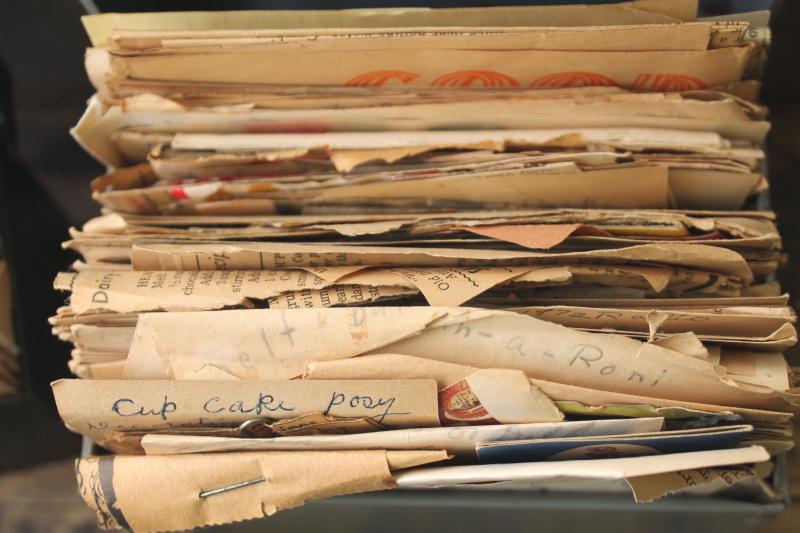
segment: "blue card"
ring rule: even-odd
[[[749,425],[735,425],[685,430],[621,435],[597,436],[486,442],[476,444],[476,452],[480,463],[508,463],[542,461],[600,459],[641,456],[729,448],[737,446],[747,434],[754,429]]]

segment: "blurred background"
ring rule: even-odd
[[[431,2],[394,0],[381,2],[276,0],[270,1],[184,1],[132,0],[124,2],[105,0],[29,1],[0,3],[0,254],[5,260],[0,267],[0,382],[10,375],[19,377],[16,392],[0,386],[0,531],[96,531],[94,515],[83,506],[75,491],[71,459],[80,453],[81,439],[65,430],[56,417],[49,388],[50,381],[67,376],[68,347],[51,335],[47,319],[63,301],[63,296],[52,289],[53,276],[75,258],[60,248],[68,225],[78,226],[99,211],[87,193],[89,181],[104,170],[74,142],[67,131],[77,121],[92,90],[83,68],[83,54],[88,43],[79,19],[83,14],[113,11],[141,11],[237,9],[314,9],[415,6],[446,7],[575,3],[553,0],[534,2],[511,1],[485,2],[468,0]],[[800,27],[800,3],[796,0],[700,0],[701,16],[771,9],[773,38],[761,99],[770,107],[773,124],[767,147],[772,206],[777,213],[786,253],[800,259],[800,178],[800,84],[798,72],[800,46],[796,29]],[[779,276],[786,292],[800,296],[800,277],[791,262]],[[800,531],[800,521],[787,514],[769,523],[763,531]],[[800,469],[794,461],[791,471],[796,487],[800,485],[796,474]],[[16,353],[17,367],[2,361]],[[791,354],[790,363],[798,364],[797,354]],[[669,512],[657,519],[670,521]],[[10,305],[13,310],[11,322],[7,310]],[[530,523],[522,523],[518,529],[527,529]]]

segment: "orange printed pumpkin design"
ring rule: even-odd
[[[390,80],[395,79],[399,80],[403,84],[407,84],[420,76],[411,72],[396,70],[378,70],[364,73],[354,77],[345,83],[346,86],[357,87],[380,87]]]
[[[534,80],[530,85],[531,87],[544,88],[565,88],[595,86],[618,86],[619,84],[614,79],[598,73],[579,71],[572,72],[564,72],[546,75]]]
[[[701,79],[691,76],[679,74],[662,74],[642,73],[637,76],[631,85],[631,89],[635,90],[665,92],[682,91],[703,89],[707,89],[707,84]]]
[[[498,72],[485,70],[468,70],[455,72],[440,76],[430,84],[435,87],[468,87],[477,84],[484,87],[519,87],[519,82],[513,78],[507,75]]]

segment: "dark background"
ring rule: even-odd
[[[79,225],[99,211],[90,197],[88,182],[104,169],[80,149],[67,132],[84,110],[84,102],[93,93],[83,68],[83,51],[88,44],[79,19],[89,8],[104,11],[132,11],[259,8],[264,9],[318,9],[340,7],[415,6],[427,5],[418,1],[365,2],[281,1],[262,2],[162,1],[83,1],[7,0],[0,5],[0,103],[4,110],[0,115],[0,221],[5,253],[14,264],[14,294],[18,339],[23,351],[26,391],[22,399],[0,401],[0,469],[19,468],[47,459],[76,455],[79,448],[79,438],[67,432],[55,417],[48,383],[67,374],[68,347],[51,336],[47,319],[64,300],[51,286],[55,275],[75,258],[60,249],[68,225]],[[775,1],[700,1],[704,15],[765,8],[773,4],[773,42],[762,95],[771,110],[773,128],[767,145],[773,208],[777,213],[787,253],[800,258],[800,181],[796,175],[800,165],[800,96],[798,41],[796,28],[800,28],[800,0]],[[779,276],[786,290],[800,295],[800,277],[790,264]],[[551,2],[514,2],[444,1],[427,3],[436,7],[498,5]]]

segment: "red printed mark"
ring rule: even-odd
[[[698,78],[686,75],[678,74],[662,74],[642,73],[637,76],[631,86],[631,89],[644,91],[667,92],[695,90],[707,88],[707,84],[702,80]]]
[[[378,71],[373,71],[361,74],[349,80],[345,85],[352,87],[378,87],[382,86],[390,80],[398,80],[403,84],[407,84],[420,76],[411,72],[396,70],[380,70]]]
[[[507,75],[495,71],[479,70],[468,70],[455,72],[438,77],[430,85],[437,87],[467,87],[476,84],[485,87],[517,87],[520,85],[518,81]]]
[[[439,414],[442,424],[467,423],[473,425],[496,424],[497,422],[488,412],[475,395],[466,380],[461,380],[439,391]]]
[[[615,80],[607,76],[598,73],[578,71],[572,72],[564,72],[546,75],[534,80],[530,85],[531,87],[544,88],[564,88],[594,86],[620,86]]]
[[[186,193],[184,187],[181,186],[177,187],[173,187],[167,190],[172,198],[179,201],[182,200],[189,200],[189,196]]]

